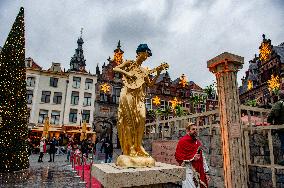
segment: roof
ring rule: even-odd
[[[278,46],[273,46],[273,49],[280,57],[281,64],[282,62],[284,65],[284,44],[283,43]]]
[[[28,61],[32,63],[30,64],[26,64],[26,66],[32,68],[33,69],[37,69],[42,70],[42,67],[41,67],[30,57],[26,58],[25,61]]]
[[[169,77],[170,79],[169,73],[167,71],[164,73],[160,74],[156,82],[157,83],[161,82],[162,81],[164,77]]]
[[[194,90],[198,90],[203,91],[203,90],[199,85],[198,86],[195,82],[191,81],[189,83],[192,89]]]

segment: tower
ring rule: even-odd
[[[81,35],[78,39],[77,42],[78,46],[76,50],[75,48],[75,53],[71,59],[70,64],[70,71],[75,71],[86,72],[85,68],[86,64],[85,62],[86,62],[85,58],[84,57],[83,50],[83,46],[82,48],[84,42],[82,38],[82,33],[83,27],[81,30]]]

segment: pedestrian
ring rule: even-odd
[[[105,158],[105,163],[110,163],[112,161],[113,151],[113,145],[111,141],[110,141],[108,137],[107,136],[103,143],[101,149],[101,153],[104,148]]]
[[[50,141],[49,143],[50,145],[49,153],[50,157],[50,160],[47,162],[54,162],[54,159],[56,150],[56,146],[57,142],[54,136]]]
[[[88,157],[88,144],[86,139],[84,139],[83,141],[82,139],[81,145],[81,149],[82,155],[86,155],[84,156]]]
[[[196,126],[194,124],[190,123],[186,128],[186,135],[181,138],[178,143],[176,148],[175,157],[178,163],[181,165],[186,167],[186,180],[182,182],[182,187],[185,188],[206,188],[208,187],[209,175],[208,173],[209,169],[207,165],[206,161],[201,148],[202,146],[201,142],[197,139],[197,134],[196,130],[197,130]]]
[[[40,147],[40,152],[38,162],[43,162],[43,159],[42,161],[44,153],[44,147],[45,139],[43,136],[41,139],[39,149]]]
[[[70,158],[73,144],[73,139],[71,138],[70,137],[67,145],[67,161],[65,162],[70,162]]]
[[[32,142],[30,138],[29,138],[25,141],[27,142],[28,150],[28,155],[30,156],[32,154],[33,148]]]
[[[44,143],[43,147],[43,151],[45,154],[47,149],[46,144],[46,138],[44,136]]]

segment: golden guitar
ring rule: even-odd
[[[136,89],[142,86],[145,82],[145,80],[144,80],[146,76],[155,72],[159,70],[165,70],[169,68],[169,65],[166,63],[162,63],[161,65],[151,70],[147,70],[145,71],[141,70],[141,67],[133,68],[131,69],[133,70],[127,71],[132,75],[134,75],[130,78],[128,77],[124,78],[124,85],[128,88],[132,89]]]

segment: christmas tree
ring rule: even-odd
[[[24,10],[22,7],[14,23],[0,54],[0,159],[0,172],[8,172],[21,170],[29,167],[28,153],[26,140],[28,135],[27,118],[26,88],[25,50],[24,20]]]

